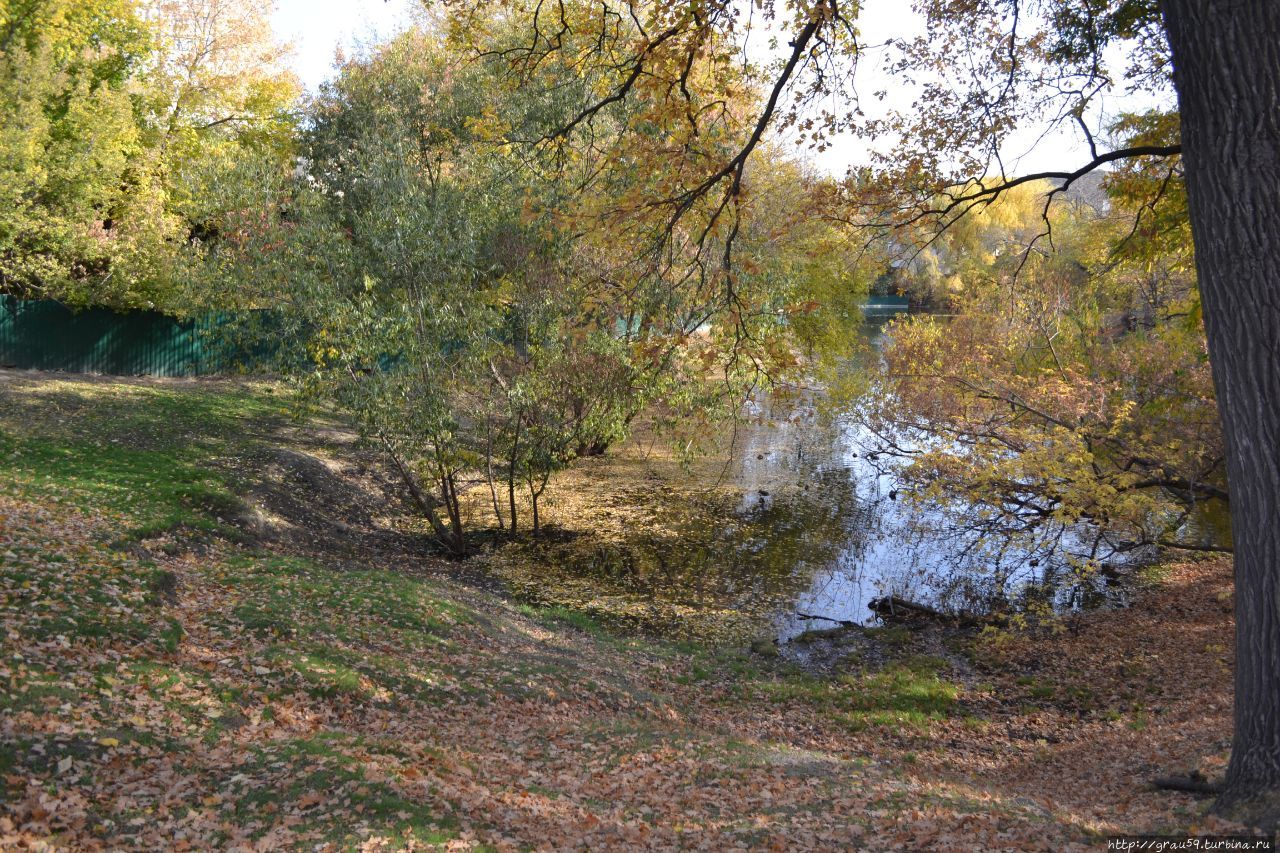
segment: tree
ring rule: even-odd
[[[242,307],[290,306],[280,313],[286,347],[284,367],[308,399],[333,403],[352,416],[363,437],[385,453],[444,550],[461,555],[468,549],[461,506],[464,476],[474,465],[468,434],[475,421],[461,404],[469,387],[486,380],[488,355],[498,346],[502,315],[496,296],[501,283],[483,256],[496,226],[518,213],[483,162],[470,159],[471,127],[479,109],[475,73],[452,76],[445,56],[421,33],[408,33],[366,61],[352,62],[316,102],[306,145],[307,173],[300,178],[280,175],[246,208],[220,221],[210,259],[231,264],[214,268],[214,292],[226,298],[228,277],[257,285],[231,292]]]
[[[1183,533],[1189,517],[1201,525],[1226,499],[1222,443],[1189,259],[1191,247],[1170,245],[1163,232],[1132,231],[1134,214],[1116,188],[1105,214],[1084,202],[1061,201],[1052,211],[1055,252],[1025,254],[1026,239],[1040,228],[1045,185],[1024,184],[958,223],[937,241],[939,264],[947,273],[950,318],[921,315],[898,320],[884,344],[884,374],[860,412],[880,439],[880,465],[896,463],[904,497],[931,510],[967,541],[964,589],[981,594],[975,604],[1004,598],[1012,579],[1074,584],[1135,552],[1151,553],[1154,546],[1207,550],[1223,547]],[[1140,178],[1127,175],[1122,186],[1135,190]]]
[[[149,164],[155,181],[164,188],[166,209],[178,222],[187,243],[197,249],[217,237],[217,219],[243,201],[226,193],[230,175],[247,167],[258,170],[291,169],[296,151],[297,114],[293,111],[302,87],[284,63],[289,48],[277,42],[269,24],[272,5],[244,0],[153,0],[145,8],[157,44],[145,80],[153,151]]]
[[[386,452],[439,542],[451,553],[466,554],[463,496],[478,474],[488,484],[496,521],[513,533],[518,532],[517,490],[531,501],[535,534],[541,525],[538,503],[551,475],[574,458],[619,438],[649,392],[637,363],[649,357],[617,335],[617,311],[579,256],[561,218],[571,218],[557,203],[562,194],[519,149],[519,136],[556,118],[554,99],[512,97],[482,63],[461,67],[437,33],[413,29],[346,67],[315,103],[305,143],[307,174],[297,181],[277,175],[248,206],[217,221],[218,240],[211,244],[211,293],[228,305],[228,276],[257,284],[231,292],[242,308],[287,304],[288,369],[309,397],[333,402],[353,416],[363,435]],[[506,521],[497,496],[497,478],[505,479],[509,507]]]
[[[819,149],[839,130],[898,140],[873,169],[853,175],[844,188],[852,221],[900,240],[944,229],[1016,186],[1045,178],[1058,182],[1050,200],[1094,170],[1131,158],[1184,156],[1189,206],[1211,360],[1225,434],[1236,540],[1237,688],[1233,755],[1219,809],[1274,827],[1280,820],[1280,544],[1273,522],[1280,507],[1280,409],[1280,341],[1280,255],[1275,242],[1280,142],[1276,105],[1280,73],[1274,50],[1280,30],[1280,9],[1272,3],[1176,0],[1049,0],[1035,5],[1016,0],[921,0],[926,32],[916,39],[904,34],[890,69],[915,95],[911,111],[866,119],[850,85],[859,50],[855,4],[832,0],[792,4],[754,3],[749,11],[727,0],[684,3],[578,5],[505,3],[457,4],[455,17],[467,24],[498,7],[525,24],[524,46],[508,54],[517,72],[561,56],[593,81],[597,94],[549,142],[588,131],[595,115],[628,98],[647,102],[646,119],[667,129],[674,145],[647,158],[658,175],[671,151],[700,147],[703,134],[724,126],[727,111],[710,108],[727,89],[764,78],[764,96],[753,120],[737,114],[746,138],[731,136],[727,153],[709,151],[701,169],[642,188],[673,226],[710,198],[697,232],[708,233],[728,215],[727,236],[735,235],[732,218],[746,200],[743,176],[767,129],[785,128]],[[1158,92],[1171,78],[1178,95],[1181,140],[1101,149],[1086,118],[1095,98],[1119,85]],[[1018,176],[1008,174],[1003,157],[1007,141],[1022,123],[1043,118],[1080,127],[1092,152],[1083,166]],[[756,14],[786,41],[780,58],[757,77],[741,57]],[[1118,42],[1129,48],[1130,63],[1113,75],[1103,52]],[[609,153],[636,157],[633,134]],[[849,95],[840,109],[823,108],[822,98]],[[734,295],[732,274],[718,277],[730,301]]]
[[[0,291],[23,296],[70,296],[73,301],[129,299],[139,290],[131,281],[139,272],[128,262],[155,244],[155,225],[145,214],[155,196],[140,168],[147,146],[146,131],[133,97],[133,84],[144,71],[152,50],[151,33],[132,2],[85,4],[52,0],[0,3],[0,98],[6,117],[0,137]]]
[[[240,201],[211,190],[239,162],[251,159],[278,169],[289,164],[294,127],[288,109],[297,93],[297,83],[278,66],[279,52],[260,7],[226,0],[171,0],[153,5],[127,0],[91,4],[47,0],[0,2],[0,100],[8,117],[0,141],[0,291],[28,297],[55,298],[74,305],[94,304],[184,311],[191,297],[186,287],[192,256],[217,233],[212,221]]]
[[[414,29],[348,64],[313,104],[304,143],[306,174],[297,179],[253,167],[219,183],[244,204],[216,203],[225,213],[210,222],[206,292],[222,307],[262,308],[285,304],[286,364],[308,397],[334,402],[353,416],[363,435],[386,452],[439,541],[452,553],[466,553],[464,496],[471,485],[487,485],[495,523],[513,534],[521,530],[521,503],[527,500],[534,535],[543,527],[539,501],[556,471],[625,437],[632,420],[648,406],[706,416],[765,375],[780,376],[799,369],[790,341],[801,341],[811,352],[831,345],[857,316],[850,299],[815,300],[818,292],[831,292],[847,268],[845,255],[808,256],[835,241],[836,228],[811,222],[799,229],[792,220],[814,185],[791,164],[769,160],[748,183],[765,187],[758,216],[743,210],[733,228],[743,261],[727,303],[699,254],[730,242],[710,219],[672,240],[642,204],[619,216],[617,210],[643,199],[637,188],[666,179],[637,163],[600,158],[601,147],[636,120],[628,105],[596,112],[590,141],[540,146],[589,96],[590,85],[570,66],[539,69],[539,87],[513,86],[497,60],[460,63],[456,46],[429,29]],[[496,53],[518,33],[499,28],[487,34]],[[638,255],[618,254],[617,245],[645,246]],[[683,157],[674,158],[672,171],[689,171]]]
[[[1268,2],[1239,3],[1162,0],[1160,5],[1170,46],[1178,97],[1190,216],[1211,361],[1225,436],[1235,538],[1236,621],[1235,730],[1225,789],[1217,807],[1274,830],[1280,822],[1280,531],[1275,522],[1280,516],[1280,335],[1280,113],[1280,61],[1274,49],[1280,42],[1280,8]]]

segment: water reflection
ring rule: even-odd
[[[961,505],[921,507],[906,500],[900,483],[882,457],[883,444],[851,411],[823,419],[812,396],[758,404],[735,476],[745,495],[740,512],[753,513],[757,523],[774,528],[774,515],[784,510],[789,519],[812,517],[823,519],[788,557],[802,587],[786,604],[775,609],[774,624],[781,640],[811,629],[842,623],[866,624],[877,619],[870,606],[874,598],[890,595],[955,612],[981,613],[996,609],[1038,606],[1060,611],[1122,600],[1125,594],[1118,572],[1080,572],[1070,553],[1088,551],[1085,541],[1094,530],[1071,530],[1053,543],[988,538],[965,521],[973,507]],[[873,344],[881,335],[885,318],[870,321],[864,331]],[[1143,556],[1113,557],[1113,565]],[[789,495],[785,503],[773,495]]]
[[[744,496],[738,511],[766,529],[782,532],[787,552],[776,556],[789,562],[797,592],[774,608],[774,624],[781,640],[811,629],[841,623],[867,624],[876,618],[870,606],[874,598],[890,595],[957,612],[988,612],[993,609],[1039,607],[1060,611],[1122,601],[1127,593],[1117,566],[1144,558],[1144,554],[1113,555],[1101,571],[1081,571],[1082,562],[1072,556],[1089,552],[1096,538],[1092,529],[1067,530],[1051,543],[988,538],[970,524],[973,507],[961,505],[922,507],[905,500],[900,483],[880,455],[884,447],[852,411],[821,418],[813,395],[754,403],[735,478]],[[880,340],[887,316],[869,319],[864,334],[873,345]],[[798,525],[805,535],[791,532]]]
[[[574,565],[559,564],[575,576],[592,576],[606,589],[687,608],[718,608],[769,616],[782,641],[809,629],[841,623],[867,624],[876,618],[869,605],[876,596],[892,595],[960,613],[1038,606],[1060,611],[1122,601],[1126,593],[1117,566],[1142,554],[1114,557],[1082,574],[1071,552],[1088,553],[1097,540],[1092,529],[1059,531],[1052,542],[988,540],[965,522],[968,506],[920,507],[905,500],[875,438],[852,412],[823,412],[823,398],[811,392],[784,394],[750,401],[734,438],[734,461],[729,473],[736,505],[685,497],[655,501],[645,522],[620,542],[594,545],[592,553],[570,557]],[[887,317],[868,322],[866,340],[875,343]]]

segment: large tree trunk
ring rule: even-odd
[[[1235,566],[1236,648],[1234,738],[1224,791],[1216,806],[1219,812],[1274,830],[1280,821],[1280,3],[1266,0],[1160,0],[1172,53],[1179,102],[1190,214],[1210,356],[1227,447]]]

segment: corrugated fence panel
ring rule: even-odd
[[[155,311],[118,312],[97,308],[73,311],[57,302],[25,300],[3,295],[0,299],[0,366],[122,375],[186,376],[209,372],[213,366],[207,357],[200,332],[208,321],[179,320]]]

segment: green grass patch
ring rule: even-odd
[[[26,500],[67,504],[87,513],[116,515],[125,521],[124,539],[143,539],[182,528],[229,531],[225,523],[244,510],[225,472],[213,468],[210,459],[246,442],[254,423],[274,422],[282,416],[282,405],[264,388],[230,386],[173,389],[118,383],[44,382],[34,385],[19,383],[0,385],[0,488]]]
[[[176,653],[184,635],[184,630],[180,622],[177,619],[171,618],[166,619],[166,626],[160,635],[161,642],[166,653],[171,654]]]
[[[216,474],[173,453],[97,445],[80,442],[67,443],[0,433],[0,480],[8,481],[8,490],[25,499],[67,504],[87,513],[111,513],[129,521],[124,538],[143,539],[180,527],[216,530],[243,507]]]
[[[954,713],[960,689],[940,676],[946,666],[945,662],[934,658],[914,657],[890,665],[874,673],[846,675],[836,679],[819,678],[797,670],[778,670],[773,678],[746,682],[740,690],[757,697],[780,703],[796,702],[811,705],[856,730],[873,727],[922,731],[932,722],[949,717]]]
[[[57,673],[37,673],[27,672],[22,680],[15,679],[7,689],[0,692],[0,709],[7,713],[52,711],[65,703],[76,701],[81,698],[81,690],[62,681]]]
[[[945,666],[944,662],[928,658],[917,658],[890,666],[879,673],[853,677],[847,675],[844,680],[850,688],[848,709],[837,715],[855,729],[877,727],[925,730],[930,722],[946,718],[953,713],[959,694],[958,687],[942,678],[940,672]]]
[[[233,806],[235,820],[241,824],[259,820],[268,825],[272,816],[289,810],[300,814],[303,820],[298,830],[318,832],[326,843],[344,849],[356,849],[365,838],[352,827],[356,820],[368,826],[369,834],[389,841],[393,848],[413,844],[441,845],[456,837],[456,823],[450,816],[438,814],[386,782],[367,779],[360,754],[398,755],[397,748],[368,739],[327,732],[308,738],[288,740],[256,749],[252,761],[231,770],[219,791]]]
[[[372,694],[371,686],[365,684],[359,672],[342,662],[319,651],[303,652],[292,650],[278,650],[268,658],[277,664],[285,664],[308,684],[313,694],[322,697],[345,695],[366,698]]]
[[[550,627],[568,626],[584,633],[599,637],[605,635],[607,631],[603,624],[588,613],[557,605],[542,607],[522,603],[517,609],[521,614]]]
[[[886,625],[869,627],[862,629],[869,639],[876,641],[892,650],[903,650],[914,644],[916,640],[916,635],[909,627],[902,625]]]
[[[1135,580],[1140,588],[1154,588],[1163,585],[1172,574],[1172,565],[1164,563],[1148,563],[1137,567],[1134,573]]]
[[[270,385],[241,383],[200,383],[166,387],[148,384],[92,382],[69,380],[6,383],[0,390],[6,412],[0,419],[10,430],[53,438],[62,442],[84,442],[107,449],[118,448],[179,453],[189,456],[217,451],[230,440],[242,440],[247,424],[281,419],[286,411]]]
[[[395,642],[411,649],[444,643],[453,627],[473,621],[473,614],[439,597],[428,582],[387,570],[352,571],[332,569],[306,559],[239,555],[214,568],[220,579],[235,587],[242,599],[232,610],[239,625],[261,635],[278,638],[298,637],[301,641],[313,637],[351,642]]]

